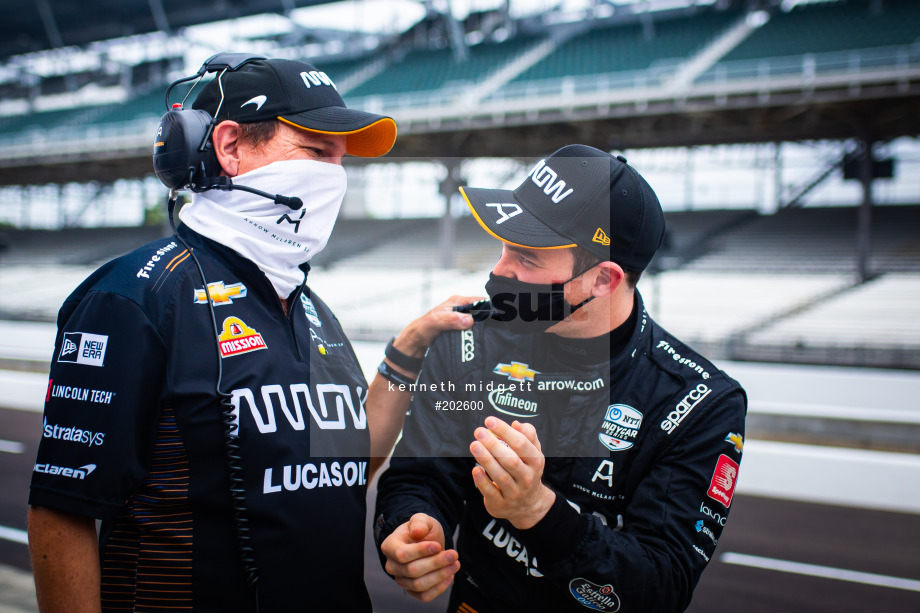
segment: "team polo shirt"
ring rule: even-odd
[[[290,295],[288,317],[267,278],[256,266],[233,251],[181,227],[179,231],[197,256],[208,284],[207,291],[189,250],[175,236],[155,241],[101,267],[68,297],[61,309],[46,398],[42,438],[32,478],[30,503],[102,520],[100,550],[104,610],[363,611],[371,607],[363,581],[364,522],[369,442],[364,406],[368,388],[355,355],[333,313],[305,286]],[[238,463],[245,486],[245,518],[258,571],[258,592],[249,588],[243,571],[228,477],[227,437],[239,444]],[[225,421],[220,398],[232,406],[231,418]],[[216,330],[212,321],[208,299],[216,317]]]

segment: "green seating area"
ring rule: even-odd
[[[511,83],[522,83],[527,81],[648,69],[656,61],[671,58],[683,59],[697,51],[739,18],[739,14],[735,12],[709,12],[702,16],[674,19],[654,23],[654,36],[646,39],[641,24],[635,24],[594,29],[562,44],[549,56],[514,79]]]
[[[0,117],[0,136],[19,135],[26,137],[34,131],[43,131],[47,134],[57,129],[75,127],[85,127],[93,125],[105,125],[130,121],[144,117],[158,117],[165,112],[163,92],[157,91],[150,94],[139,96],[122,102],[49,111],[14,116]]]
[[[845,3],[799,5],[789,12],[777,12],[769,21],[723,58],[723,62],[819,53],[911,44],[920,40],[920,3],[915,0],[888,0],[878,3],[881,7],[880,12],[873,12],[870,2],[852,0]]]
[[[453,85],[460,87],[465,83],[477,82],[505,63],[524,52],[542,39],[538,37],[520,37],[501,43],[485,43],[469,47],[469,60],[457,63],[450,48],[438,49],[418,49],[410,51],[405,57],[389,66],[379,74],[349,92],[349,96],[358,97],[371,95],[396,94],[424,91],[435,91]]]

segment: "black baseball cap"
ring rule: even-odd
[[[376,157],[386,154],[393,146],[397,132],[395,121],[390,117],[347,108],[334,83],[325,73],[308,63],[283,59],[257,59],[249,62],[210,81],[202,90],[193,104],[193,108],[205,110],[219,120],[232,120],[238,122],[257,122],[275,118],[301,129],[324,134],[346,135],[346,153],[360,157]]]
[[[587,145],[567,145],[538,162],[515,190],[459,188],[474,216],[487,232],[506,243],[536,249],[555,249],[579,246],[603,260],[615,262],[628,271],[644,271],[661,244],[665,233],[665,220],[658,198],[645,179],[620,156],[615,156]]]

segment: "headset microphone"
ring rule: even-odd
[[[271,200],[276,204],[280,204],[288,207],[293,210],[298,210],[303,207],[303,201],[298,197],[291,197],[278,194],[271,194],[267,192],[246,186],[233,183],[230,177],[218,177],[212,178],[210,183],[202,189],[217,189],[227,191],[238,190],[254,194]]]

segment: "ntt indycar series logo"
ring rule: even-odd
[[[670,434],[678,427],[686,416],[704,399],[711,393],[711,390],[706,384],[700,383],[683,398],[668,415],[666,419],[661,423],[660,428],[667,433]]]
[[[599,439],[603,445],[612,451],[620,451],[632,448],[642,422],[643,414],[631,406],[620,404],[615,404],[608,407],[599,435]]]
[[[575,578],[569,584],[569,588],[572,595],[581,605],[591,610],[608,613],[617,612],[620,608],[620,601],[611,584],[599,585],[583,578]]]

